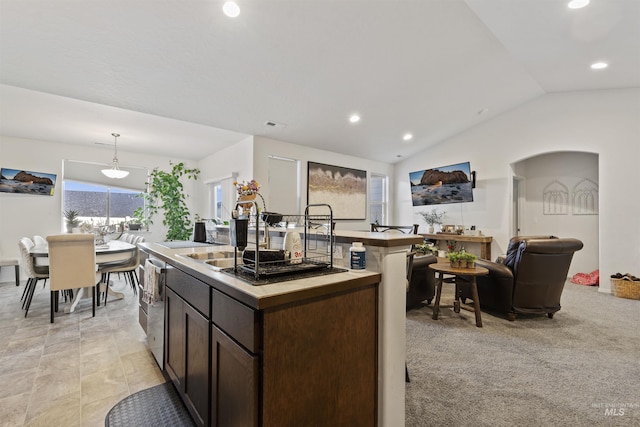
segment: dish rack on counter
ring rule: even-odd
[[[325,269],[329,270],[333,269],[334,238],[333,229],[333,214],[330,204],[311,204],[306,206],[304,215],[287,215],[270,212],[244,214],[230,220],[230,236],[231,244],[234,248],[234,264],[233,271],[251,275],[257,280],[297,273],[316,271]],[[283,249],[270,249],[270,230],[280,231],[284,233],[299,233],[302,257],[296,258]],[[242,263],[238,262],[239,251],[242,253]],[[249,230],[255,231],[254,235],[249,235]],[[260,232],[261,228],[265,231],[262,237]],[[250,243],[253,247],[246,249]],[[314,212],[327,212],[321,214]]]

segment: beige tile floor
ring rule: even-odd
[[[96,318],[91,318],[91,299],[82,300],[73,314],[65,314],[62,309],[56,314],[54,325],[49,322],[49,291],[39,282],[27,318],[22,310],[20,300],[24,286],[16,287],[14,282],[0,283],[0,427],[27,426],[104,426],[105,415],[115,404],[128,395],[165,382],[163,375],[146,347],[146,337],[138,322],[137,298],[127,284],[116,279],[113,288],[125,294],[125,298],[121,300],[110,298],[106,307],[96,307]]]

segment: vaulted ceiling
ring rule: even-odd
[[[548,92],[640,87],[640,0],[594,0],[584,9],[569,9],[565,0],[238,0],[241,16],[231,19],[222,13],[222,1],[90,0],[0,0],[0,134],[76,144],[112,143],[111,132],[121,133],[118,146],[121,151],[148,152],[179,158],[199,159],[251,134],[390,163],[396,162],[488,119]],[[598,60],[610,63],[605,70],[593,70],[588,66]],[[354,124],[347,119],[356,112],[362,119]],[[403,141],[405,133],[411,133],[414,139]]]

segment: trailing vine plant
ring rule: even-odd
[[[175,164],[168,162],[172,167],[171,171],[167,172],[154,168],[150,175],[150,180],[147,191],[144,193],[147,222],[153,224],[152,218],[161,209],[165,212],[162,224],[168,228],[165,240],[189,240],[192,231],[191,226],[190,213],[186,203],[187,196],[183,190],[182,177],[197,180],[200,173],[198,168],[189,169],[182,162]]]

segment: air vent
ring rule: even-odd
[[[266,121],[264,124],[264,126],[274,128],[282,128],[286,127],[286,124],[276,122],[272,121]]]

